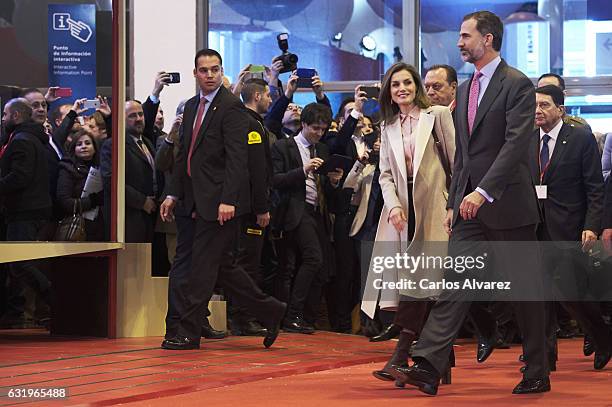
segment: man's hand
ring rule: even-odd
[[[306,164],[303,167],[305,173],[309,173],[316,170],[322,165],[324,161],[320,158],[316,157],[317,158],[313,158]]]
[[[285,96],[290,100],[292,100],[294,94],[297,89],[297,85],[298,77],[294,72],[289,78],[289,79],[286,86],[285,92]]]
[[[396,229],[398,233],[401,233],[407,224],[407,218],[402,208],[400,207],[396,207],[391,210],[389,217],[389,220]]]
[[[582,233],[582,249],[585,253],[592,249],[597,239],[597,236],[593,231],[589,230],[584,230]]]
[[[152,95],[159,99],[161,92],[162,91],[164,87],[169,85],[168,83],[170,80],[170,75],[167,73],[162,71],[157,73],[155,79],[155,83],[152,91]]]
[[[156,204],[154,198],[147,196],[145,202],[143,206],[143,210],[148,214],[152,214],[156,209]]]
[[[256,223],[263,228],[264,228],[269,225],[270,219],[270,213],[268,212],[265,213],[256,215]]]
[[[243,67],[241,71],[239,73],[237,79],[232,88],[232,93],[237,96],[239,97],[245,81],[246,81],[247,76],[249,73],[250,68],[253,64],[247,64],[247,65]]]
[[[221,203],[219,206],[218,211],[218,220],[221,226],[225,222],[230,220],[234,217],[235,213],[235,206]]]
[[[163,222],[170,222],[174,220],[174,208],[176,204],[175,200],[169,197],[167,197],[162,203],[160,207],[160,216]]]
[[[363,113],[363,106],[365,102],[367,99],[366,92],[360,90],[360,89],[362,85],[358,85],[355,89],[354,100],[354,108],[357,112],[362,113]]]
[[[443,222],[444,230],[445,228],[446,233],[450,236],[452,232],[452,226],[453,212],[454,214],[453,209],[448,209],[447,212],[446,216]]]
[[[336,168],[335,171],[330,171],[327,175],[333,187],[337,187],[344,173],[343,169],[339,168]]]
[[[57,97],[56,92],[60,87],[54,86],[56,87],[49,87],[44,97],[48,104],[50,104],[62,98],[58,96]]]
[[[100,102],[100,107],[96,110],[98,111],[105,117],[109,117],[111,114],[111,108],[106,97],[101,97],[103,96],[98,95],[98,99]]]
[[[84,103],[87,99],[85,98],[81,98],[83,99],[76,99],[74,103],[71,110],[73,110],[77,115],[81,115],[83,112],[87,110],[87,109],[84,108]]]
[[[475,219],[478,211],[485,201],[485,197],[475,190],[464,198],[459,208],[461,217],[465,220]]]
[[[316,99],[319,100],[323,99],[324,95],[323,88],[323,83],[318,75],[314,75],[312,78],[312,82],[313,90],[316,96]]]
[[[168,133],[168,137],[172,142],[177,143],[179,140],[179,130],[182,123],[183,115],[184,114],[179,114],[181,115],[176,116],[174,120],[169,135]]]
[[[280,72],[280,71],[283,67],[283,62],[279,60],[275,61],[273,59],[270,66],[271,67],[266,70],[267,76],[267,81],[270,86],[273,86],[278,87],[278,79]]]
[[[612,255],[612,229],[604,229],[601,236],[601,239],[603,242],[604,249],[610,254]]]

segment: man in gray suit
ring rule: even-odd
[[[536,275],[526,275],[526,269],[531,274],[539,261],[537,247],[529,243],[525,244],[526,249],[517,256],[514,244],[499,244],[499,242],[536,242],[536,224],[540,221],[534,187],[530,176],[527,151],[533,130],[533,114],[535,107],[535,95],[533,85],[525,75],[508,65],[500,57],[503,29],[500,18],[486,10],[465,15],[461,27],[458,45],[463,61],[474,64],[476,71],[471,80],[465,82],[458,88],[455,114],[456,146],[455,164],[444,225],[450,236],[449,254],[455,258],[462,255],[489,252],[484,280],[491,280],[491,272],[501,275],[507,280],[522,282],[521,289],[528,287],[532,295],[530,299],[536,299],[542,288],[542,281]],[[415,365],[409,368],[396,367],[396,379],[403,383],[412,385],[429,394],[436,394],[441,375],[446,371],[453,342],[470,307],[470,293],[463,289],[443,291],[439,300],[433,308],[412,355]],[[544,392],[550,390],[549,371],[546,356],[543,303],[523,300],[513,304],[523,336],[523,351],[530,364],[523,379],[514,389],[515,394]],[[462,270],[446,272],[445,278],[451,278]]]

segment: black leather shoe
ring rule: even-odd
[[[610,360],[611,356],[610,348],[605,351],[603,352],[596,351],[595,353],[594,362],[594,369],[596,370],[600,370],[604,369]]]
[[[164,349],[173,350],[185,350],[198,349],[200,348],[200,344],[198,340],[185,337],[176,336],[170,339],[165,339],[160,346]]]
[[[222,339],[226,337],[226,333],[223,331],[215,330],[210,324],[207,318],[204,318],[204,321],[202,325],[201,332],[201,336],[205,338],[206,339]]]
[[[524,379],[513,389],[512,394],[523,394],[540,393],[547,392],[551,390],[550,382],[548,377],[537,379]]]
[[[392,324],[388,326],[378,335],[373,337],[372,337],[368,340],[371,342],[376,342],[387,341],[398,337],[401,331],[401,327],[397,326],[399,325]]]
[[[588,356],[592,355],[595,351],[595,347],[593,342],[591,338],[587,335],[585,335],[584,338],[583,348],[583,352],[584,356]]]
[[[519,361],[524,363],[525,361],[525,359],[524,354],[520,354],[518,359]]]
[[[477,350],[477,359],[478,363],[483,363],[491,354],[496,347],[497,339],[495,338],[479,337],[479,340]]]
[[[411,367],[392,366],[392,374],[399,383],[412,385],[416,387],[424,393],[431,395],[436,395],[440,381],[440,377],[435,373],[420,367],[418,362]]]
[[[267,330],[260,324],[256,321],[249,321],[244,324],[240,326],[240,331],[242,336],[267,336]]]
[[[279,335],[281,322],[284,315],[286,311],[287,305],[286,303],[280,302],[279,310],[277,320],[271,324],[265,327],[266,331],[266,335],[265,335],[263,340],[263,344],[266,349],[271,347]]]
[[[296,318],[286,319],[283,323],[283,330],[287,332],[295,333],[308,334],[313,334],[315,331],[313,327],[308,325],[301,317],[294,317]]]
[[[392,373],[393,368],[391,368],[386,366],[382,368],[384,369],[373,371],[372,374],[373,376],[380,380],[385,381],[394,381],[396,380]],[[400,367],[404,368],[408,368],[410,366],[406,363],[399,366]],[[401,386],[397,386],[400,387],[404,387],[402,384]]]

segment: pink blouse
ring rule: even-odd
[[[416,132],[420,113],[420,109],[418,106],[414,106],[412,110],[406,115],[400,113],[400,118],[402,137],[406,162],[407,176],[409,177],[413,177],[414,168],[413,167],[413,159],[415,150]]]

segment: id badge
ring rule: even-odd
[[[538,199],[547,199],[547,185],[536,185],[535,188]]]

